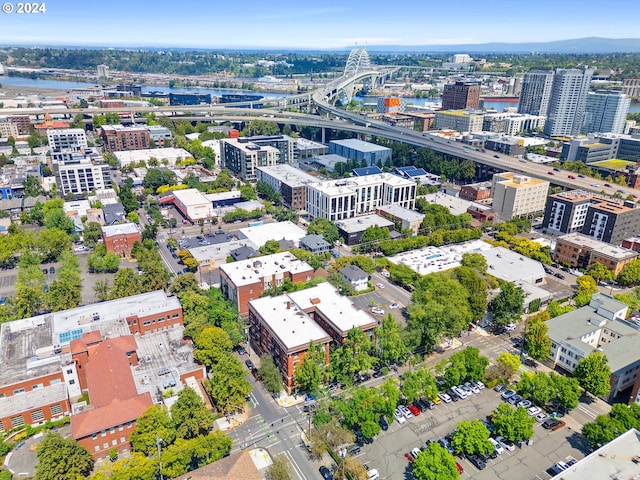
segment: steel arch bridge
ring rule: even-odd
[[[357,82],[361,80],[365,88],[373,89],[379,77],[379,73],[375,70],[371,64],[369,55],[366,49],[362,48],[355,48],[349,54],[341,81],[341,86],[338,93],[339,96],[348,103],[352,100],[356,87]]]

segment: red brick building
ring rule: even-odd
[[[131,255],[131,251],[135,242],[142,242],[141,233],[136,224],[132,223],[126,223],[102,227],[102,233],[104,242],[107,252],[112,252],[124,257],[125,256],[129,257]]]
[[[18,130],[18,135],[24,135],[28,136],[30,132],[31,121],[29,115],[13,115],[8,117],[8,121],[16,126]]]
[[[462,186],[459,195],[459,197],[464,200],[473,201],[478,201],[487,199],[491,198],[491,182],[479,182],[481,183],[470,184]]]
[[[101,137],[108,152],[128,150],[138,150],[150,148],[150,142],[151,138],[148,130],[144,127],[125,127],[121,125],[103,125],[101,128]]]
[[[288,279],[293,283],[309,281],[316,275],[313,269],[306,263],[298,259],[289,252],[284,252],[227,264],[220,265],[220,274],[221,290],[224,296],[235,304],[240,314],[245,315],[249,314],[248,305],[249,301],[259,298],[265,290],[275,289]]]
[[[295,383],[295,370],[308,354],[310,342],[320,346],[324,351],[324,364],[329,365],[330,344],[342,345],[351,329],[358,328],[371,338],[378,321],[363,311],[356,309],[348,298],[340,295],[333,286],[326,282],[312,288],[275,297],[264,297],[249,302],[249,338],[253,349],[259,355],[269,352],[283,375],[287,389],[291,391]]]
[[[621,244],[621,247],[624,248],[638,252],[640,252],[640,237],[629,237],[631,238],[624,239]]]
[[[480,84],[475,82],[459,82],[445,84],[442,95],[442,110],[448,110],[471,109],[478,109],[480,101]]]

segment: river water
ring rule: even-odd
[[[0,84],[15,87],[36,88],[65,91],[68,91],[74,88],[84,88],[88,86],[96,85],[96,83],[43,79],[33,79],[20,77],[0,76]],[[249,90],[227,89],[187,88],[171,88],[167,86],[147,85],[142,85],[142,92],[160,91],[161,92],[189,92],[208,93],[215,96],[232,93],[238,93],[262,95],[266,98],[288,97],[294,95],[283,93],[272,93],[258,92]],[[484,107],[501,111],[507,108],[512,108],[517,107],[517,102],[504,102],[494,101],[492,102],[484,102]],[[440,101],[440,98],[423,98],[405,97],[404,100],[409,104],[419,106]],[[354,97],[360,103],[375,103],[377,97],[371,96]],[[640,112],[640,103],[632,103],[629,110],[630,113],[636,113]]]

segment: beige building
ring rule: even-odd
[[[0,121],[0,138],[17,137],[19,133],[18,132],[18,126],[15,124],[8,121]]]
[[[481,132],[483,129],[483,115],[474,111],[464,110],[443,110],[435,112],[435,129],[442,130],[447,130],[451,129],[460,132]]]
[[[245,181],[249,181],[253,182],[257,181],[257,176],[256,171],[258,167],[273,166],[280,163],[281,151],[273,146],[261,145],[251,142],[247,143],[237,138],[222,139],[220,143],[221,153],[221,165],[235,174]]]
[[[492,182],[493,202],[493,211],[500,220],[508,220],[515,217],[532,215],[544,211],[547,194],[550,183],[546,181],[510,172],[504,172],[493,176]]]

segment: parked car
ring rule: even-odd
[[[399,424],[402,424],[406,422],[406,419],[403,414],[397,407],[394,412],[394,416],[396,420],[397,420]]]
[[[528,409],[528,413],[530,416],[534,416],[538,415],[541,411],[540,407],[534,405],[529,408]]]
[[[420,453],[421,453],[421,450],[419,448],[415,448],[411,450],[411,454],[415,460]]]
[[[519,402],[523,400],[523,397],[517,394],[512,396],[507,399],[507,402],[513,405],[517,405]]]
[[[550,418],[542,423],[542,427],[546,429],[551,431],[555,431],[565,426],[566,425],[564,421],[558,420],[559,419]]]
[[[526,409],[527,409],[532,406],[532,402],[528,400],[521,400],[517,405],[518,407],[522,407]]]
[[[388,423],[383,415],[381,415],[379,419],[379,424],[382,430],[384,431],[388,430],[389,427]]]
[[[49,269],[49,274],[55,274],[56,271],[54,266],[51,266]]]
[[[319,469],[319,471],[322,476],[324,480],[333,480],[333,477],[330,471],[327,467],[323,465]]]
[[[381,270],[381,275],[386,278],[390,278],[390,273],[388,271],[384,270],[382,272]]]
[[[555,277],[561,280],[564,280],[565,278],[565,276],[563,274],[559,273],[555,273],[554,276]]]
[[[446,403],[450,403],[451,402],[451,398],[447,393],[443,392],[439,392],[438,395],[438,396],[442,401]]]
[[[545,421],[548,417],[548,414],[544,412],[537,414],[536,417],[535,416],[537,422],[541,422]]]
[[[476,385],[472,382],[465,382],[464,386],[468,388],[466,389],[470,389],[473,394],[479,394],[480,392],[480,390],[477,385]]]
[[[494,391],[499,392],[501,392],[506,388],[504,384],[498,384],[494,387]]]
[[[404,415],[404,417],[408,419],[409,418],[413,417],[413,415],[411,411],[404,405],[399,405],[401,406],[398,406],[399,411]]]
[[[367,471],[367,476],[368,480],[377,480],[379,477],[380,476],[378,470],[376,469],[371,469]]]
[[[454,394],[455,395],[450,398],[454,398],[456,395],[459,399],[464,400],[467,398],[467,394],[465,390],[460,387],[456,386],[451,389]]]
[[[255,368],[255,365],[253,363],[250,359],[246,359],[245,362],[246,366],[251,370]]]
[[[505,451],[502,445],[495,439],[491,437],[490,436],[489,441],[494,447],[494,450],[499,454],[503,454]]]
[[[479,390],[485,389],[486,388],[485,384],[481,381],[477,380],[478,381],[472,381],[471,383],[476,386]]]
[[[513,396],[517,394],[516,393],[514,390],[508,389],[503,392],[502,391],[501,397],[503,400],[507,400]]]
[[[456,463],[456,467],[459,473],[459,474],[463,474],[464,473],[464,469],[463,468],[457,461]]]
[[[389,306],[390,309],[395,309],[399,307],[398,303],[391,303]]]
[[[467,454],[466,457],[472,465],[474,465],[477,469],[482,470],[486,467],[486,465],[482,459],[480,459],[480,457],[476,455],[471,455]]]
[[[381,289],[384,289],[385,288],[384,284],[380,283],[377,283],[376,286]]]
[[[375,314],[384,315],[385,313],[384,309],[378,307],[374,307],[370,310]]]
[[[495,441],[502,445],[506,450],[510,451],[514,451],[515,450],[515,446],[512,441],[507,440],[500,436],[499,436],[495,438]]]
[[[407,407],[412,414],[417,417],[418,416],[422,413],[421,412],[419,408],[412,404]]]

